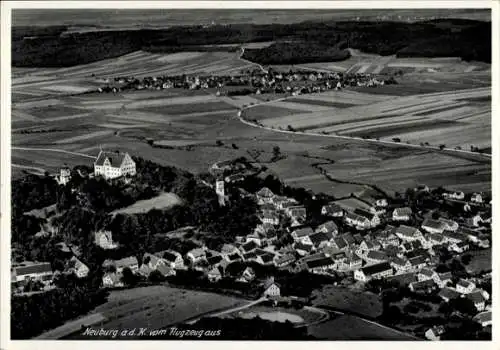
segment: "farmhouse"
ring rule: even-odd
[[[465,196],[463,192],[459,191],[455,192],[448,192],[443,193],[443,197],[445,198],[457,200],[464,200]]]
[[[206,260],[206,254],[204,249],[200,248],[196,248],[194,249],[193,249],[186,254],[186,257],[190,260],[192,264],[195,264],[200,261],[205,260]]]
[[[435,326],[431,328],[430,328],[425,332],[425,336],[427,339],[435,341],[440,340],[440,336],[445,333],[445,329],[444,326],[440,325],[439,326]]]
[[[349,212],[348,212],[344,215],[344,219],[347,225],[354,226],[358,229],[362,230],[370,228],[370,220],[365,217]]]
[[[333,241],[334,237],[331,232],[327,232],[319,231],[309,236],[309,238],[311,242],[315,247],[320,248],[331,245]]]
[[[380,251],[374,250],[370,250],[366,255],[365,259],[367,263],[373,264],[376,263],[380,263],[388,260],[388,258],[386,254]]]
[[[409,242],[423,239],[422,233],[416,228],[404,225],[402,225],[397,228],[395,228],[394,232],[397,237],[404,241]]]
[[[451,272],[446,272],[444,273],[436,273],[433,277],[433,278],[435,282],[439,287],[440,288],[444,288],[449,282],[450,284],[452,280],[452,276]]]
[[[157,256],[149,253],[145,253],[143,257],[143,264],[147,266],[152,270],[153,270],[157,269],[160,265],[164,265],[168,264],[168,262],[162,258],[160,258]]]
[[[332,221],[328,221],[324,223],[317,227],[315,231],[318,232],[330,233],[334,236],[336,236],[338,233],[338,226]]]
[[[172,268],[178,269],[182,269],[185,267],[184,262],[184,261],[181,254],[175,251],[171,250],[168,250],[164,251],[156,252],[154,255],[160,258],[165,260]]]
[[[404,208],[398,208],[394,209],[392,216],[392,219],[395,221],[409,221],[411,217],[412,213],[412,212],[411,208],[407,207],[402,207]]]
[[[111,262],[111,264],[115,266],[118,273],[122,272],[124,268],[128,268],[134,272],[135,271],[139,268],[139,266],[137,258],[133,256],[132,256],[117,260]]]
[[[337,217],[342,217],[343,215],[343,210],[339,205],[332,203],[329,204],[324,206],[323,206],[321,210],[321,214],[326,216]]]
[[[274,281],[274,277],[270,277],[263,285],[263,296],[270,297],[276,297],[280,296],[280,286]]]
[[[436,286],[433,280],[432,279],[428,279],[428,280],[413,282],[409,284],[409,289],[413,292],[427,293],[431,292],[434,287]]]
[[[29,280],[36,280],[44,282],[52,280],[53,274],[50,262],[34,262],[36,263],[29,262],[25,262],[18,266],[13,268],[13,274],[15,277],[15,281],[17,282]]]
[[[117,244],[113,242],[112,235],[111,231],[98,231],[94,233],[95,237],[95,244],[104,249],[115,249],[119,246]]]
[[[313,244],[309,236],[313,234],[314,233],[311,227],[307,227],[299,229],[293,231],[291,235],[295,242],[302,242],[302,243],[311,245]]]
[[[220,270],[218,267],[214,267],[213,269],[208,272],[207,276],[210,282],[215,282],[219,281],[222,277],[222,275]]]
[[[269,188],[265,187],[261,188],[256,194],[257,200],[259,205],[267,203],[271,203],[275,195]]]
[[[481,204],[483,203],[483,199],[481,194],[479,193],[473,193],[471,197],[471,202]]]
[[[79,278],[83,278],[87,276],[89,272],[89,268],[84,264],[77,258],[74,256],[68,261],[67,270],[68,272],[73,273]]]
[[[392,276],[393,272],[392,268],[388,262],[382,262],[382,263],[366,266],[354,272],[354,278],[359,281],[366,282],[372,279],[379,279],[385,277]]]
[[[458,223],[452,220],[444,219],[442,218],[438,220],[444,225],[446,231],[447,230],[452,231],[456,231],[459,227]]]
[[[409,272],[411,270],[412,266],[409,260],[403,258],[395,257],[390,264],[395,269],[396,273],[396,274],[400,274]]]
[[[275,261],[275,266],[278,267],[283,267],[288,265],[292,263],[296,260],[294,255],[290,253],[288,253],[276,258]]]
[[[94,172],[95,176],[102,176],[106,179],[112,179],[127,175],[134,176],[136,173],[136,165],[128,153],[110,152],[105,152],[101,150],[94,164]]]
[[[472,293],[476,286],[474,283],[463,279],[461,279],[457,282],[456,287],[456,291],[459,293],[463,294],[467,294]]]
[[[121,280],[122,275],[117,273],[105,273],[102,279],[104,288],[105,287],[123,287],[124,284]]]
[[[467,298],[473,302],[475,304],[474,305],[479,312],[484,311],[485,307],[485,301],[486,301],[484,297],[480,291],[476,291],[469,294],[467,294]]]
[[[64,167],[60,169],[60,173],[59,176],[56,177],[56,181],[57,181],[59,185],[64,185],[68,183],[70,181],[71,177],[71,172],[70,168],[66,167]]]
[[[457,253],[462,253],[469,249],[469,245],[467,242],[461,241],[463,242],[454,243],[450,244],[448,248],[448,249]]]
[[[334,270],[335,265],[335,261],[330,257],[325,257],[323,258],[317,259],[309,261],[306,262],[306,265],[309,272],[317,274],[322,274],[327,273]]]
[[[264,212],[262,216],[261,215],[261,220],[263,224],[278,225],[279,223],[279,218],[277,214],[269,212]]]
[[[426,219],[422,224],[422,229],[430,233],[432,233],[436,234],[437,233],[442,234],[446,227],[444,223],[443,222],[431,219]]]
[[[441,289],[438,295],[446,302],[448,302],[452,299],[454,299],[460,297],[460,293],[459,293],[454,289],[447,287],[445,287]]]
[[[479,313],[475,316],[474,316],[473,320],[479,323],[482,327],[491,326],[492,324],[492,312],[490,311],[486,311],[484,312]]]
[[[370,226],[373,227],[374,227],[380,224],[380,219],[377,214],[372,213],[366,210],[360,208],[356,208],[354,211],[354,215],[355,214],[365,218],[370,222]]]

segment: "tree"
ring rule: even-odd
[[[273,159],[275,160],[279,159],[281,155],[281,151],[279,146],[274,146],[273,149]]]
[[[166,280],[166,278],[161,272],[157,270],[153,270],[150,274],[149,273],[148,280],[153,283],[158,283],[162,282]]]
[[[224,145],[224,144],[221,140],[217,140],[216,143],[217,146],[220,147]]]
[[[461,258],[461,263],[464,265],[469,265],[470,261],[471,263],[472,257],[470,254],[464,254]]]
[[[132,272],[130,268],[126,267],[122,270],[122,276],[121,281],[127,286],[134,286],[136,285],[138,281],[138,277]]]
[[[461,313],[473,316],[474,315],[478,312],[474,304],[474,302],[467,298],[463,297],[456,297],[458,298],[451,299],[449,302],[449,306],[454,310],[461,312]]]

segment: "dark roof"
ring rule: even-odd
[[[346,234],[342,236],[342,237],[348,245],[354,244],[355,243],[355,239],[350,234]]]
[[[108,159],[112,167],[120,167],[124,159],[126,154],[125,153],[111,152],[107,152],[101,151],[98,156],[97,160],[95,161],[95,165],[102,166],[104,163],[106,159]]]
[[[241,248],[246,252],[249,252],[257,248],[258,246],[256,242],[254,241],[250,241],[244,244],[243,244]]]
[[[166,260],[170,262],[176,262],[174,261],[178,258],[177,257],[173,252],[167,251],[163,251],[155,253],[155,255]]]
[[[218,263],[222,260],[222,257],[219,255],[215,255],[211,257],[207,259],[207,260],[209,264],[210,265],[214,265]]]
[[[341,249],[347,246],[347,244],[343,237],[338,237],[334,238],[334,241],[336,245],[337,245],[339,249]]]
[[[397,265],[402,266],[406,265],[408,261],[408,260],[397,257],[396,257],[392,259],[392,262]]]
[[[475,304],[484,302],[485,300],[485,299],[480,291],[475,291],[477,292],[473,292],[467,295],[467,298],[474,302]]]
[[[263,262],[265,263],[269,262],[273,260],[275,255],[271,253],[267,253],[265,254],[264,254],[260,256]]]
[[[426,226],[432,228],[441,230],[444,229],[444,223],[441,222],[436,220],[430,219],[426,219],[422,224],[422,226]]]
[[[404,207],[400,208],[396,208],[394,211],[394,214],[400,216],[407,215],[411,215],[412,213],[412,209],[408,207]]]
[[[321,231],[311,235],[310,238],[313,244],[316,245],[320,244],[322,242],[328,241],[332,239],[333,239],[333,235],[330,233],[326,233],[322,231]]]
[[[253,259],[257,257],[257,254],[254,252],[249,252],[251,253],[247,253],[243,255],[243,256],[245,260]]]
[[[374,250],[370,250],[367,255],[367,258],[377,260],[386,260],[387,258],[386,254],[385,254],[382,252]]]
[[[364,217],[371,221],[375,216],[376,215],[366,210],[359,208],[357,208],[354,210],[354,214],[356,214],[360,216]]]
[[[333,203],[331,204],[325,205],[324,207],[327,213],[327,214],[331,214],[339,212],[341,212],[344,210],[338,205]]]
[[[317,260],[307,261],[306,263],[308,268],[314,268],[324,266],[333,265],[334,263],[333,259],[330,257],[325,257],[327,258],[315,259]]]
[[[431,279],[427,280],[417,282],[413,282],[410,284],[413,288],[414,289],[424,289],[433,287],[435,284],[435,282]]]
[[[301,237],[308,236],[314,233],[314,232],[311,227],[306,227],[294,231],[294,232],[297,237]]]
[[[442,288],[439,293],[439,296],[444,297],[442,298],[452,299],[456,298],[460,296],[460,293],[457,292],[453,289],[446,287],[444,288]]]
[[[52,273],[51,264],[47,262],[43,262],[41,263],[36,263],[31,265],[23,266],[19,266],[14,268],[17,276],[39,273]]]
[[[388,262],[383,262],[376,264],[372,265],[361,268],[361,271],[366,275],[371,275],[385,271],[390,270],[392,270],[392,268]]]
[[[326,230],[331,232],[332,231],[338,231],[338,226],[332,221],[328,221],[320,225],[315,229],[317,230],[321,230],[326,229]]]
[[[410,263],[413,265],[419,265],[425,263],[426,259],[426,257],[422,256],[417,256],[419,257],[412,258],[410,259]]]
[[[452,275],[451,272],[446,272],[442,273],[438,273],[438,275],[441,281],[450,280],[452,279]]]
[[[299,242],[295,244],[294,247],[297,250],[303,250],[309,252],[313,249],[313,246],[304,244],[300,242]]]

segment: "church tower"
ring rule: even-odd
[[[221,179],[217,179],[216,182],[216,193],[218,197],[220,206],[224,206],[225,204],[225,198],[224,181]]]

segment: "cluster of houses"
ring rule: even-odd
[[[394,81],[378,79],[370,74],[349,74],[333,72],[302,71],[276,72],[271,69],[266,72],[256,70],[237,75],[213,75],[201,76],[197,75],[191,76],[184,75],[170,76],[146,77],[140,79],[132,77],[118,77],[101,80],[107,85],[98,89],[99,92],[117,92],[130,89],[141,90],[161,90],[175,88],[179,88],[195,90],[200,89],[217,89],[218,95],[231,94],[234,88],[241,87],[237,94],[289,93],[294,95],[321,92],[333,89],[339,89],[347,87],[366,86],[373,87]]]

